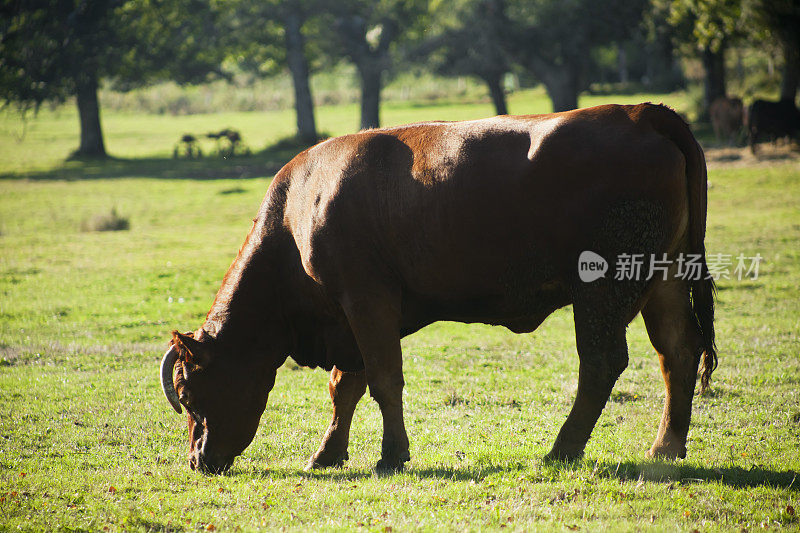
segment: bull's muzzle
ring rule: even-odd
[[[190,453],[188,457],[191,470],[196,470],[204,474],[211,475],[216,475],[221,474],[228,470],[233,463],[233,459],[213,458],[195,451]]]

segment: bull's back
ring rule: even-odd
[[[520,286],[563,285],[580,251],[587,248],[604,212],[629,199],[661,201],[670,197],[675,204],[666,210],[678,210],[685,200],[682,157],[676,147],[624,106],[607,106],[561,114],[521,117],[506,117],[463,123],[434,123],[370,131],[322,146],[319,154],[310,154],[319,171],[302,195],[306,210],[295,227],[306,270],[323,282],[336,283],[343,273],[361,269],[399,278],[406,292],[433,301],[472,300],[503,302],[509,293],[519,293]],[[326,168],[320,162],[333,161]]]

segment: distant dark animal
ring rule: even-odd
[[[792,100],[783,100],[776,102],[757,100],[750,105],[748,112],[748,127],[749,141],[752,152],[756,153],[756,144],[764,141],[773,141],[787,137],[794,139],[800,139],[800,112]]]
[[[711,121],[717,141],[726,143],[730,145],[735,144],[743,126],[744,108],[741,98],[723,96],[714,100],[710,106],[709,111]]]
[[[224,156],[231,156],[235,155],[240,145],[242,139],[241,135],[238,131],[227,128],[215,133],[213,132],[206,134],[206,137],[216,140],[218,144],[218,152]],[[227,141],[227,146],[223,147],[219,144],[221,140]]]
[[[306,468],[340,466],[348,457],[349,430],[355,407],[368,388],[383,416],[383,444],[378,470],[398,471],[409,458],[409,443],[404,424],[402,338],[439,319],[497,324],[518,333],[534,331],[554,310],[572,303],[580,365],[575,403],[547,458],[568,460],[580,457],[616,381],[628,364],[626,326],[640,311],[659,358],[666,386],[666,400],[657,436],[647,455],[668,458],[685,457],[693,394],[700,359],[704,389],[715,366],[713,285],[704,258],[707,181],[704,155],[685,122],[667,107],[643,104],[634,106],[608,105],[548,115],[508,116],[465,122],[433,122],[366,131],[324,141],[294,157],[273,179],[247,237],[223,281],[204,323],[195,332],[174,333],[161,365],[161,387],[175,411],[188,410],[191,467],[211,474],[226,470],[253,439],[280,366],[289,355],[300,365],[331,370],[329,386],[334,418]],[[619,276],[619,270],[633,254],[668,260],[668,276]],[[679,254],[693,254],[697,275],[680,276]]]
[[[176,158],[182,155],[190,159],[197,157],[202,157],[202,152],[197,143],[197,139],[194,135],[188,134],[184,134],[175,146],[173,150],[173,157]]]

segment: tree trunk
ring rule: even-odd
[[[566,111],[578,108],[579,85],[578,74],[567,68],[559,67],[551,70],[547,75],[542,77],[547,93],[551,100],[554,112]]]
[[[361,129],[378,128],[380,125],[379,114],[380,102],[381,80],[382,71],[379,61],[372,62],[368,60],[361,63],[358,68],[361,79]]]
[[[307,61],[304,51],[304,38],[301,31],[302,21],[300,16],[296,13],[289,13],[285,20],[285,41],[287,52],[287,63],[292,76],[295,98],[295,107],[298,138],[307,143],[315,143],[318,139],[314,114],[313,99],[311,93],[309,81],[309,70]]]
[[[78,149],[73,155],[80,157],[105,157],[106,155],[100,121],[99,105],[97,96],[98,84],[96,76],[92,75],[81,76],[77,83],[76,94],[80,125],[80,145]]]
[[[342,40],[346,53],[357,68],[360,77],[361,87],[361,129],[376,128],[380,126],[380,96],[383,70],[391,65],[389,50],[391,44],[400,31],[399,23],[391,18],[385,19],[380,23],[380,32],[377,44],[372,44],[365,18],[356,12],[340,18],[335,22],[336,30]]]
[[[726,82],[724,58],[725,56],[725,49],[723,44],[717,52],[713,51],[710,47],[706,47],[703,51],[702,56],[703,66],[705,71],[703,111],[702,109],[701,119],[708,120],[708,111],[711,104],[715,99],[726,95]]]
[[[797,91],[800,84],[800,51],[789,43],[784,43],[784,60],[785,58],[784,70],[782,79],[780,96],[781,100],[788,100],[794,102],[796,97]]]
[[[618,59],[618,70],[619,82],[622,84],[627,84],[629,80],[629,73],[628,68],[627,53],[624,47],[620,44],[617,45]]]
[[[662,75],[664,83],[659,90],[666,92],[671,92],[684,86],[685,82],[683,71],[678,60],[676,59],[675,48],[671,39],[667,38],[660,42],[662,47],[663,68]]]
[[[505,93],[502,83],[503,78],[503,74],[496,76],[487,76],[483,78],[489,89],[490,95],[496,111],[497,115],[504,115],[508,114]]]

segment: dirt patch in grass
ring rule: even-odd
[[[117,212],[116,208],[112,208],[109,213],[97,215],[88,220],[84,221],[81,226],[81,230],[85,232],[90,232],[95,231],[99,232],[108,231],[122,231],[130,229],[130,223],[128,218],[122,216]]]
[[[779,144],[766,143],[757,145],[757,154],[753,154],[749,147],[704,147],[708,167],[715,168],[746,167],[756,167],[793,162],[800,162],[800,146],[793,144]]]

